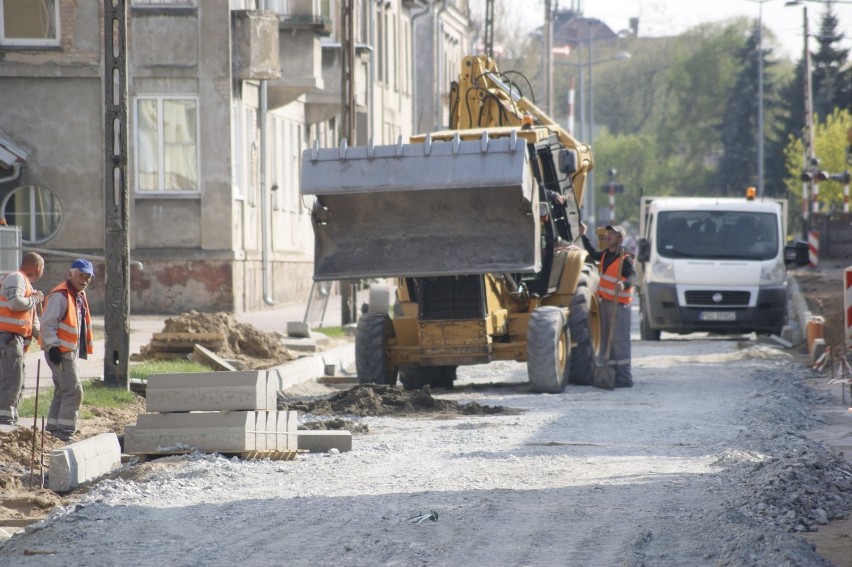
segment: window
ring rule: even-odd
[[[22,241],[27,244],[43,243],[53,237],[59,229],[62,217],[62,208],[59,200],[47,187],[32,185],[25,185],[13,190],[3,201],[2,206],[3,216],[9,225],[21,226]]]
[[[17,46],[59,46],[59,0],[0,0],[0,45]]]
[[[162,191],[167,192],[183,192],[198,191],[198,103],[195,97],[138,97],[136,103],[136,183],[138,192]]]

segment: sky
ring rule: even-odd
[[[579,8],[586,17],[600,19],[616,32],[629,27],[629,17],[639,17],[639,37],[677,35],[699,24],[741,16],[757,19],[761,11],[764,27],[775,34],[779,42],[778,55],[784,54],[795,60],[799,60],[804,49],[803,36],[803,6],[785,6],[786,0],[763,0],[762,4],[755,0],[552,0],[560,9]],[[543,0],[495,0],[495,2],[510,2],[510,11],[517,13],[519,19],[534,28],[543,24]],[[837,31],[846,35],[843,47],[852,47],[852,0],[845,0],[845,3],[834,2],[834,12],[839,21]],[[824,10],[824,2],[807,1],[807,8],[810,34],[818,33],[820,20]],[[474,0],[471,5],[484,11],[484,0]],[[811,51],[816,50],[816,40],[810,38]]]

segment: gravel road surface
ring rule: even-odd
[[[574,385],[559,395],[534,395],[525,383],[525,365],[504,362],[460,369],[457,389],[433,394],[444,399],[520,409],[517,415],[430,417],[356,417],[370,432],[355,435],[351,453],[309,454],[289,462],[241,461],[208,454],[169,458],[124,468],[123,478],[101,481],[74,505],[55,510],[47,520],[8,540],[0,550],[0,566],[187,565],[632,565],[829,565],[798,534],[847,515],[852,507],[852,474],[847,463],[803,434],[819,420],[808,410],[817,395],[804,387],[801,363],[763,341],[700,338],[634,344],[634,388],[610,392]],[[409,518],[434,511],[438,519],[414,523]]]

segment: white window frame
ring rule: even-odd
[[[201,175],[200,154],[201,139],[200,134],[200,108],[199,97],[184,95],[157,95],[147,94],[134,97],[133,102],[134,124],[134,162],[135,195],[138,197],[166,195],[185,195],[194,196],[200,194]],[[196,103],[196,129],[195,138],[196,142],[195,157],[197,187],[192,190],[165,190],[165,167],[163,105],[166,100],[189,100]],[[158,190],[142,190],[139,186],[139,125],[138,110],[140,101],[149,101],[152,100],[157,101],[158,155],[159,164],[158,179]]]
[[[16,38],[8,40],[5,36],[5,0],[0,0],[0,46],[42,47],[55,47],[60,45],[61,37],[60,0],[53,0],[53,4],[55,25],[55,33],[56,37],[40,39],[39,38],[25,39]],[[33,0],[31,4],[35,5],[37,1]]]

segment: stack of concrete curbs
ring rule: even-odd
[[[125,427],[124,452],[133,455],[173,454],[193,450],[241,455],[245,458],[264,457],[282,459],[294,457],[298,448],[296,411],[277,411],[277,393],[281,388],[282,380],[278,370],[214,372],[151,375],[148,379],[146,390],[146,413],[139,416],[136,424]]]

